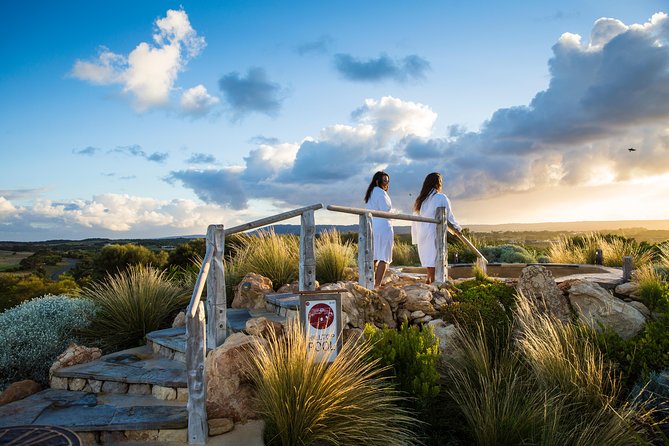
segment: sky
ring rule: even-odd
[[[24,241],[91,238],[145,238],[203,234],[210,223],[231,226],[317,203],[364,207],[363,196],[374,172],[384,169],[390,176],[389,192],[395,211],[408,213],[427,173],[440,172],[455,215],[461,225],[601,220],[669,219],[669,7],[662,1],[597,0],[407,1],[385,0],[325,1],[42,1],[4,2],[0,31],[0,240]],[[358,218],[321,209],[315,215],[316,224],[353,224]]]

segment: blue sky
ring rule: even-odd
[[[192,1],[36,2],[7,3],[0,18],[0,241],[98,237],[150,237],[203,233],[209,223],[236,224],[316,202],[363,207],[362,197],[373,172],[384,168],[391,176],[390,194],[396,209],[407,213],[426,173],[441,171],[457,219],[463,224],[630,219],[666,219],[669,176],[669,21],[661,1],[367,1],[309,2]],[[355,219],[320,210],[316,223],[354,223]]]

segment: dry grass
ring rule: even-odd
[[[315,240],[316,270],[316,278],[321,283],[334,283],[345,279],[345,272],[347,267],[354,266],[356,262],[355,258],[356,252],[354,245],[350,241],[342,242],[340,233],[335,230],[322,232]]]
[[[651,252],[642,250],[635,242],[631,242],[619,239],[608,240],[598,233],[589,233],[584,236],[577,242],[575,238],[562,234],[556,242],[552,242],[549,248],[548,255],[553,263],[586,264],[594,264],[596,259],[596,249],[602,249],[603,264],[607,266],[622,266],[622,256],[632,256],[634,265],[640,266],[651,263],[654,257]]]
[[[366,343],[357,343],[353,338],[344,344],[337,358],[330,364],[317,362],[313,351],[308,351],[303,327],[295,321],[288,326],[286,335],[279,337],[272,331],[266,344],[258,339],[255,344],[256,352],[252,357],[252,377],[257,387],[258,411],[267,424],[266,440],[272,445],[408,445],[415,444],[411,426],[418,423],[408,412],[397,405],[401,397],[392,387],[390,381],[382,376],[383,369],[379,368],[376,361],[370,362],[364,359],[371,346]]]

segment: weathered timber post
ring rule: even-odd
[[[371,214],[367,213],[359,215],[358,259],[359,275],[359,284],[368,289],[374,289],[374,274],[373,251],[373,235]]]
[[[206,238],[207,250],[212,249],[213,251],[212,262],[206,282],[207,288],[207,297],[206,301],[207,309],[206,315],[207,335],[207,348],[213,349],[223,344],[227,335],[227,321],[225,281],[223,257],[224,253],[224,225],[209,225]]]
[[[316,264],[315,259],[315,227],[314,210],[308,210],[301,214],[300,245],[299,270],[299,291],[315,291]]]
[[[187,312],[186,321],[186,338],[188,344],[186,350],[186,363],[188,394],[187,408],[188,412],[188,444],[205,444],[208,436],[208,426],[206,408],[206,392],[207,388],[205,368],[206,340],[204,304],[200,301],[194,318],[191,314],[190,307]]]
[[[622,259],[622,266],[623,270],[622,277],[623,282],[629,282],[631,279],[633,266],[632,257],[630,256],[623,256]]]
[[[443,283],[447,278],[448,261],[447,256],[447,229],[448,231],[447,222],[447,213],[445,207],[438,207],[434,218],[438,220],[436,227],[436,252],[437,256],[435,266],[435,281]]]

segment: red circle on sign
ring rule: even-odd
[[[334,313],[331,306],[321,303],[315,305],[309,310],[308,315],[308,319],[311,326],[316,329],[324,329],[329,327],[332,323],[334,319]]]

